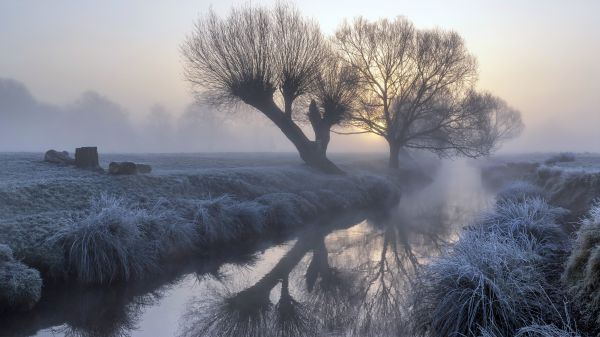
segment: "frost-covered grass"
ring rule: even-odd
[[[559,328],[552,324],[548,325],[542,324],[534,324],[529,326],[521,328],[517,332],[513,337],[581,337],[581,335],[577,332],[571,328],[567,328],[563,329]],[[486,330],[482,330],[479,337],[504,337],[504,335],[500,335],[490,331]]]
[[[88,284],[105,284],[149,277],[159,272],[162,266],[175,258],[220,244],[244,240],[301,225],[316,218],[319,214],[366,207],[388,207],[399,200],[399,188],[383,176],[358,171],[341,177],[318,173],[306,167],[291,166],[263,167],[213,168],[162,173],[142,176],[111,177],[88,172],[73,171],[73,176],[69,176],[71,168],[44,175],[45,179],[28,181],[0,181],[0,209],[5,215],[0,221],[0,243],[8,243],[13,249],[16,257],[39,270],[46,280],[59,281],[66,279]],[[24,163],[42,170],[48,169],[45,163]]]
[[[567,262],[565,271],[563,275],[563,280],[568,288],[569,293],[573,298],[582,320],[588,329],[592,330],[596,333],[600,332],[599,326],[600,322],[600,204],[597,203],[590,211],[588,217],[582,220],[572,252]]]
[[[538,324],[534,324],[529,326],[521,328],[514,337],[581,337],[581,334],[574,329],[570,327],[563,328],[559,328],[552,324],[548,325]]]
[[[506,185],[497,193],[496,199],[499,201],[510,200],[519,201],[523,201],[526,199],[536,197],[543,197],[543,192],[541,188],[532,184],[532,183],[522,180],[517,180]]]
[[[545,166],[542,166],[537,169],[533,182],[542,188],[549,201],[553,204],[570,210],[572,214],[571,221],[578,220],[583,217],[593,204],[594,200],[600,197],[600,173],[579,169],[562,168]]]
[[[174,213],[164,207],[161,203],[149,210],[131,208],[123,199],[102,194],[98,199],[94,199],[86,215],[68,220],[55,234],[48,238],[49,244],[64,252],[66,259],[64,267],[67,275],[74,275],[81,283],[110,283],[114,281],[141,277],[156,270],[158,262],[173,253],[174,248],[191,250],[195,242],[196,231],[192,226],[177,221]],[[51,266],[56,268],[61,266]]]
[[[564,162],[560,161],[551,165],[528,162],[508,163],[497,163],[482,166],[482,177],[485,184],[494,189],[508,189],[508,191],[501,191],[497,198],[527,196],[540,195],[547,199],[549,203],[569,210],[571,214],[567,222],[575,222],[585,215],[595,199],[600,198],[600,156],[578,155],[577,161]]]
[[[0,312],[7,310],[27,310],[32,308],[39,300],[41,296],[42,284],[42,280],[38,271],[29,267],[14,259],[12,251],[8,245],[0,244]]]
[[[484,216],[478,224],[466,228],[460,239],[424,268],[414,296],[413,321],[416,335],[435,337],[440,336],[513,336],[522,328],[541,322],[552,324],[565,324],[562,308],[562,295],[554,281],[553,277],[565,251],[566,236],[555,223],[562,210],[551,208],[539,197],[521,199],[517,198],[504,198],[499,201],[494,211]]]

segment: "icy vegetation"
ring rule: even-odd
[[[543,192],[541,188],[523,180],[518,180],[510,183],[498,192],[497,196],[497,200],[502,201],[523,201],[529,198],[538,197],[542,196]]]
[[[513,188],[518,188],[521,181],[530,183],[547,199],[550,204],[567,209],[571,212],[567,222],[575,222],[584,217],[596,199],[600,197],[600,156],[588,154],[582,154],[562,153],[544,161],[543,157],[531,156],[530,160],[514,162],[509,160],[524,159],[520,157],[512,158],[506,158],[497,162],[482,166],[482,177],[486,185],[493,188],[497,188],[508,185],[514,185]]]
[[[600,323],[600,204],[597,203],[591,210],[588,217],[582,221],[581,226],[578,232],[575,244],[567,263],[563,278],[571,296],[573,297],[582,320],[588,329],[596,333],[600,332],[598,326]]]
[[[519,182],[501,193],[495,209],[481,218],[479,223],[468,227],[457,241],[446,249],[440,256],[424,267],[415,293],[413,319],[416,335],[436,337],[441,336],[554,336],[550,324],[563,328],[569,328],[569,321],[564,309],[564,298],[556,276],[568,248],[566,235],[556,222],[565,211],[550,206],[539,196],[535,196],[536,188]]]
[[[574,153],[568,152],[562,152],[551,157],[544,162],[547,165],[553,165],[557,163],[561,163],[574,162],[576,161],[576,157]]]
[[[518,332],[513,337],[582,337],[579,333],[575,331],[571,328],[567,328],[563,329],[559,328],[554,325],[543,325],[535,324],[519,329]],[[487,330],[483,330],[479,337],[504,337],[504,335],[496,334]]]
[[[568,209],[572,211],[573,216],[571,220],[577,220],[584,216],[593,204],[596,199],[600,197],[600,173],[579,169],[550,167],[546,166],[541,166],[536,171],[533,181],[544,190],[549,200],[554,204]]]
[[[0,313],[5,310],[27,310],[32,308],[39,300],[41,296],[42,284],[42,280],[38,271],[28,267],[14,258],[12,250],[6,244],[0,244]]]
[[[218,244],[250,239],[299,226],[325,213],[360,208],[389,206],[399,200],[399,188],[383,176],[356,171],[345,176],[335,176],[318,173],[306,167],[288,166],[229,168],[163,172],[155,175],[114,177],[67,168],[54,172],[45,163],[24,162],[15,166],[29,165],[26,169],[40,170],[42,174],[33,179],[11,179],[0,181],[0,209],[4,215],[0,220],[0,241],[10,257],[0,268],[0,288],[9,305],[34,302],[39,298],[41,283],[40,272],[47,282],[70,280],[85,284],[108,284],[150,277],[156,274],[169,261]],[[36,269],[31,269],[12,258],[12,251],[15,258]],[[15,279],[4,282],[7,272]],[[25,297],[15,299],[13,293]]]

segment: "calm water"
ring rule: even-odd
[[[341,214],[307,225],[307,229],[286,238],[231,248],[183,263],[174,264],[164,277],[141,284],[105,289],[47,289],[42,301],[32,313],[13,317],[0,323],[5,326],[0,332],[1,336],[182,336],[402,336],[406,322],[413,278],[422,264],[438,253],[443,244],[455,240],[462,227],[490,205],[494,196],[483,189],[477,170],[461,162],[444,164],[433,183],[424,189],[404,196],[399,206],[386,214]]]

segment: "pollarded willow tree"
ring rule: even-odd
[[[335,36],[336,45],[346,63],[358,73],[360,107],[353,112],[352,125],[366,132],[377,134],[388,142],[390,153],[389,165],[393,168],[399,167],[399,153],[409,148],[430,150],[441,156],[461,155],[471,157],[487,156],[505,139],[516,136],[523,128],[519,112],[509,107],[505,102],[486,93],[477,93],[474,88],[478,73],[476,60],[468,51],[462,39],[457,33],[440,30],[419,30],[408,20],[400,17],[393,20],[382,19],[372,22],[360,17],[350,23],[346,22],[339,27]]]
[[[199,18],[192,33],[188,37],[182,47],[186,76],[201,97],[212,103],[230,105],[241,101],[261,112],[274,123],[295,146],[303,160],[309,165],[330,173],[342,173],[326,156],[330,128],[349,116],[349,97],[353,97],[356,82],[346,66],[330,60],[332,56],[328,41],[323,37],[318,24],[301,16],[297,9],[280,2],[272,8],[254,7],[233,8],[227,17],[221,18],[211,11],[206,15]],[[302,118],[296,118],[294,111],[298,110],[294,103],[301,97],[313,100]],[[309,119],[315,133],[315,141],[308,138],[296,122]]]

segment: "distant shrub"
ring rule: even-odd
[[[38,271],[27,266],[13,258],[11,249],[6,245],[0,244],[0,312],[12,310],[29,310],[41,299],[42,280]]]
[[[511,162],[504,164],[496,164],[486,165],[481,168],[482,181],[486,187],[494,189],[500,189],[504,186],[516,180],[529,180],[529,178],[535,174],[540,165],[539,163],[521,162]]]
[[[500,190],[497,195],[496,198],[499,202],[511,200],[516,201],[522,201],[528,198],[538,197],[542,197],[543,193],[542,189],[528,182],[521,180],[517,180],[509,183]]]
[[[543,188],[548,199],[554,204],[570,210],[571,214],[569,221],[573,222],[577,221],[586,216],[588,211],[593,205],[595,199],[600,198],[600,173],[586,171],[582,169],[570,169],[555,167],[542,166],[537,171],[536,184]]]
[[[542,199],[534,198],[521,203],[509,200],[497,203],[496,210],[483,218],[480,224],[467,228],[461,238],[438,258],[423,268],[414,296],[413,320],[416,335],[433,337],[444,336],[512,336],[521,328],[542,320],[549,322],[561,322],[561,312],[555,303],[559,302],[560,292],[551,281],[551,273],[555,273],[555,269],[548,266],[556,266],[564,249],[559,240],[564,240],[564,234],[554,222],[559,211],[551,208]]]
[[[547,165],[553,165],[558,163],[571,162],[572,162],[576,161],[576,157],[574,153],[570,152],[562,152],[551,157],[544,162]]]

